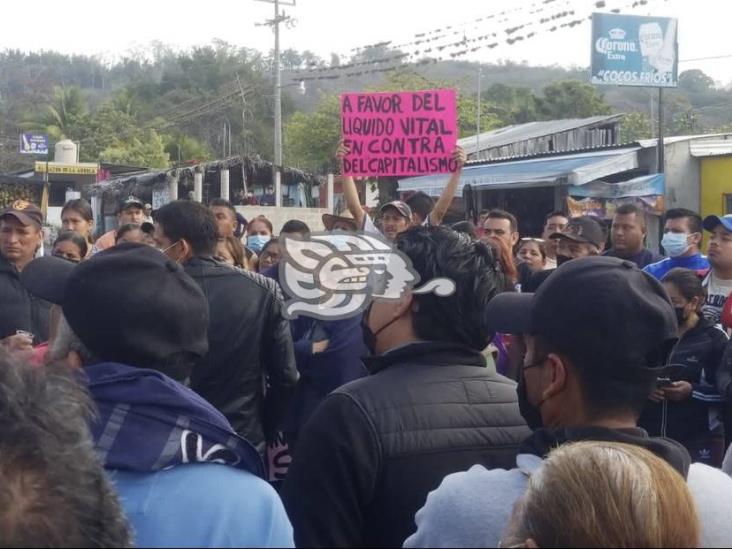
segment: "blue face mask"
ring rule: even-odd
[[[247,247],[251,250],[257,254],[259,254],[266,244],[271,240],[271,236],[259,235],[250,235],[247,239]]]
[[[667,254],[672,258],[676,258],[681,256],[689,250],[690,246],[688,241],[689,235],[682,233],[666,233],[662,240],[662,245]]]

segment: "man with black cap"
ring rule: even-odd
[[[558,267],[571,260],[584,257],[600,255],[604,249],[606,238],[602,227],[596,219],[587,215],[579,217],[572,218],[562,232],[552,234],[549,238],[557,241],[557,254],[556,258]],[[532,274],[522,288],[524,292],[531,293],[536,291],[556,269],[550,269]]]
[[[22,283],[31,291],[63,306],[63,317],[56,345],[66,342],[68,364],[83,368],[85,382],[98,410],[98,417],[90,425],[97,451],[118,490],[125,512],[135,531],[136,545],[146,547],[189,546],[292,546],[292,530],[278,496],[263,479],[264,467],[254,446],[236,434],[226,418],[209,403],[185,386],[193,368],[207,354],[208,303],[202,291],[182,268],[151,247],[127,242],[101,253],[77,266],[54,257],[38,259],[23,272]]]
[[[702,311],[705,318],[715,324],[720,323],[723,309],[726,302],[732,293],[732,215],[722,216],[710,216],[705,219],[703,225],[705,230],[711,234],[708,251],[708,258],[711,268],[704,281],[707,297]]]
[[[28,293],[20,284],[19,275],[33,259],[43,244],[43,214],[38,207],[25,201],[17,201],[0,214],[0,345],[11,351],[30,352],[34,343],[38,344],[47,340],[49,328],[49,315],[51,304]]]
[[[685,477],[698,505],[703,529],[702,547],[728,545],[732,540],[732,509],[728,504],[732,480],[718,470],[699,464],[690,465],[690,456],[681,444],[667,439],[652,438],[636,425],[643,407],[664,371],[678,334],[675,311],[662,285],[631,262],[603,256],[574,260],[558,268],[536,294],[501,294],[486,307],[491,330],[523,335],[526,349],[518,394],[522,414],[535,433],[521,444],[516,470],[488,470],[478,465],[466,472],[446,477],[439,489],[429,495],[426,506],[416,514],[417,533],[408,540],[404,547],[461,546],[496,547],[510,518],[513,505],[524,493],[529,476],[541,466],[541,462],[556,446],[577,441],[608,441],[642,446],[670,464]]]
[[[145,204],[141,199],[130,196],[122,201],[119,205],[117,213],[118,223],[118,228],[129,224],[142,225],[145,221]],[[117,238],[117,231],[113,230],[106,233],[96,241],[91,253],[93,254],[115,246]]]

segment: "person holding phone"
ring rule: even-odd
[[[669,366],[660,377],[641,418],[640,423],[652,436],[666,436],[680,442],[686,447],[694,461],[718,467],[722,464],[724,446],[724,432],[721,421],[721,407],[724,400],[716,388],[717,369],[721,362],[728,339],[726,333],[702,316],[701,311],[705,297],[702,281],[693,270],[677,268],[667,273],[662,281],[675,309],[679,326],[679,340],[670,358]]]
[[[25,201],[18,200],[0,214],[0,348],[10,352],[25,355],[31,354],[33,345],[47,340],[49,331],[49,316],[51,304],[29,294],[20,284],[20,274],[34,258],[43,244],[43,214],[39,207]]]

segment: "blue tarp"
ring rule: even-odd
[[[638,167],[637,148],[625,148],[609,151],[573,154],[534,159],[509,161],[465,167],[456,196],[461,196],[464,185],[469,184],[476,190],[541,187],[562,184],[579,186],[610,175],[632,170]],[[450,176],[442,174],[403,179],[399,180],[399,192],[421,191],[434,196],[439,195]]]
[[[568,188],[568,194],[573,197],[590,198],[606,198],[610,199],[621,198],[640,197],[665,195],[665,178],[664,174],[653,174],[651,175],[635,178],[628,181],[617,183],[610,183],[602,181],[595,181],[582,186],[573,186]]]

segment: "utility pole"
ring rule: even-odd
[[[659,86],[658,91],[658,133],[657,156],[657,169],[658,173],[665,173],[665,142],[664,135],[663,88]]]
[[[482,68],[479,67],[478,75],[477,98],[476,110],[477,116],[477,120],[476,127],[477,125],[476,142],[476,155],[475,159],[478,160],[480,159],[480,144],[481,122],[481,110],[482,103],[481,99],[482,91]]]
[[[239,87],[240,92],[242,101],[242,139],[243,141],[242,154],[244,157],[248,157],[249,153],[247,146],[246,139],[246,95],[239,75],[237,72],[237,83]]]
[[[281,0],[255,0],[257,1],[270,3],[274,4],[274,19],[265,21],[262,25],[273,27],[275,38],[273,67],[275,84],[274,95],[274,116],[275,120],[274,133],[274,158],[275,172],[282,167],[282,139],[281,82],[280,43],[280,23],[286,23],[291,24],[295,21],[284,13],[280,14],[280,5],[295,6],[296,0],[289,2]]]

